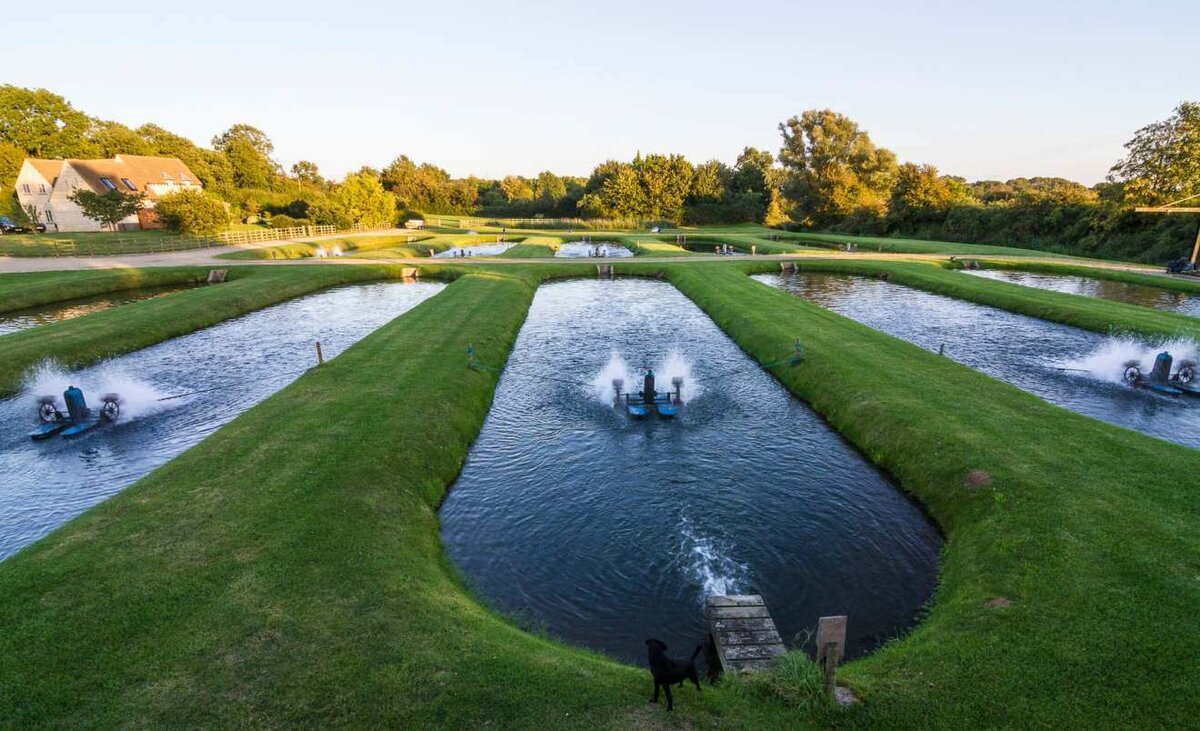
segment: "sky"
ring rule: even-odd
[[[533,175],[542,170],[584,176],[605,159],[630,159],[638,152],[682,153],[694,162],[715,158],[731,164],[745,145],[778,152],[780,122],[811,108],[830,108],[850,117],[902,160],[929,164],[969,180],[1058,175],[1091,184],[1101,181],[1137,128],[1167,117],[1180,101],[1200,99],[1195,60],[1200,3],[1166,0],[1153,3],[1057,0],[1003,2],[793,2],[766,0],[668,2],[497,0],[491,2],[347,0],[336,2],[207,0],[182,13],[163,2],[151,13],[125,11],[135,6],[60,0],[52,4],[21,3],[5,11],[3,83],[51,89],[91,115],[134,126],[152,121],[205,145],[231,123],[249,123],[267,132],[284,167],[308,158],[333,178],[365,165],[381,167],[399,155],[437,164],[457,176]]]

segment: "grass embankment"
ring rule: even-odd
[[[319,248],[328,253],[336,248],[345,253],[373,251],[379,249],[401,246],[412,246],[414,252],[424,248],[425,254],[415,253],[411,256],[427,255],[428,248],[432,247],[440,251],[450,247],[432,241],[433,237],[427,235],[408,234],[404,235],[360,235],[291,243],[274,246],[246,249],[220,254],[219,258],[243,260],[278,259],[298,259],[315,257]]]
[[[131,488],[0,564],[0,656],[22,659],[0,665],[1,725],[383,725],[413,727],[621,727],[662,725],[785,728],[832,721],[827,712],[804,710],[809,695],[804,662],[744,683],[678,693],[675,718],[648,703],[649,674],[518,631],[471,599],[439,547],[436,507],[459,468],[490,404],[494,376],[464,368],[466,344],[496,365],[509,350],[539,279],[583,268],[548,265],[478,269],[277,394]],[[667,266],[667,275],[759,362],[777,359],[802,337],[808,358],[776,374],[923,501],[949,534],[938,600],[928,619],[909,636],[843,671],[869,703],[837,716],[843,723],[895,727],[1177,725],[1200,711],[1193,666],[1200,655],[1198,509],[1191,483],[1200,467],[1200,453],[1061,410],[1003,383],[746,278],[739,268],[716,262]],[[617,262],[620,270],[654,275],[664,268]],[[975,469],[991,481],[972,488],[967,478]],[[363,404],[404,404],[404,408],[363,408]]]
[[[799,336],[808,354],[802,366],[777,369],[777,376],[875,461],[890,471],[926,505],[948,535],[939,591],[932,612],[906,639],[846,668],[845,676],[869,701],[864,721],[891,727],[1171,726],[1195,717],[1200,708],[1200,677],[1193,672],[1200,657],[1200,593],[1195,578],[1200,568],[1200,504],[1193,487],[1200,470],[1200,453],[1076,415],[986,376],[720,267],[673,267],[670,278],[761,363],[779,358]],[[988,483],[972,487],[972,471]],[[1001,597],[1011,606],[988,605]]]
[[[553,258],[558,246],[564,241],[564,237],[548,236],[529,236],[522,239],[520,243],[515,245],[498,256],[505,258]]]
[[[23,375],[32,366],[50,357],[69,369],[79,367],[113,356],[129,352],[191,332],[272,304],[334,285],[398,276],[400,270],[380,267],[332,267],[231,268],[227,283],[196,288],[126,305],[64,321],[0,336],[0,396],[14,392],[19,388]]]
[[[1141,285],[1190,294],[1200,294],[1200,278],[1167,275],[1105,267],[1087,266],[1078,264],[1031,260],[1025,261],[1008,259],[1000,260],[983,258],[968,260],[977,262],[982,269],[996,269],[1081,277],[1106,280]],[[955,262],[957,268],[962,268],[963,260]]]
[[[7,312],[138,288],[200,283],[205,281],[209,270],[197,268],[155,268],[151,269],[117,269],[0,274],[0,312]]]
[[[1007,255],[1033,257],[1072,258],[1062,254],[1007,246],[986,245],[899,238],[859,236],[841,234],[800,232],[790,234],[796,241],[820,243],[839,247],[847,243],[852,243],[861,251],[870,251],[913,254],[926,253],[960,255]]]
[[[676,244],[645,235],[617,235],[610,237],[632,251],[635,256],[665,256],[669,257],[692,256],[698,255],[697,252],[689,251]]]
[[[889,281],[927,291],[1098,332],[1115,334],[1128,333],[1154,338],[1188,337],[1200,340],[1200,322],[1194,317],[1088,296],[1062,293],[968,275],[928,263],[874,261],[861,259],[797,259],[795,263],[800,271],[840,273],[874,277],[885,276]],[[778,262],[746,263],[746,271],[779,272]]]

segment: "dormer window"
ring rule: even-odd
[[[104,186],[108,190],[116,190],[117,187],[111,179],[106,177],[101,177],[100,181]]]
[[[137,191],[137,187],[132,182],[129,178],[121,178],[121,182],[131,191]]]

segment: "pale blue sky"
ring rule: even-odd
[[[202,143],[235,121],[257,125],[275,141],[277,158],[286,165],[307,157],[333,176],[365,164],[381,166],[402,153],[464,175],[534,174],[543,169],[582,176],[606,158],[628,159],[636,152],[681,152],[696,162],[715,157],[730,163],[745,144],[778,151],[777,123],[808,108],[828,107],[849,115],[904,160],[929,163],[970,179],[1057,175],[1094,183],[1102,178],[1136,128],[1167,116],[1179,101],[1200,98],[1196,72],[1200,3],[1190,2],[957,2],[651,2],[498,1],[489,3],[364,1],[305,2],[207,0],[190,13],[167,10],[150,14],[108,10],[93,1],[61,0],[43,4],[22,3],[5,11],[3,83],[50,88],[89,113],[135,126],[150,120]]]

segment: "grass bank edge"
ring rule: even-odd
[[[947,533],[940,585],[930,612],[906,637],[845,668],[845,676],[870,702],[864,721],[889,726],[944,726],[1148,721],[1150,713],[1163,725],[1196,715],[1200,702],[1186,670],[1200,655],[1197,593],[1189,578],[1200,565],[1199,509],[1187,486],[1200,471],[1200,452],[1096,421],[1046,403],[1020,390],[729,270],[671,265],[667,276],[759,363],[777,360],[799,336],[808,354],[802,366],[774,369],[777,377],[921,501]],[[1183,643],[1146,638],[1143,622],[1170,627],[1167,637],[1187,636]],[[1134,638],[1157,646],[1148,656],[1133,657],[1118,648]],[[1174,571],[1134,581],[1139,568],[1166,560]],[[971,485],[976,469],[988,477],[986,484]],[[1146,709],[1148,697],[1165,706]],[[921,373],[901,380],[891,373]],[[1069,688],[1071,704],[1061,703]]]
[[[4,313],[138,288],[202,283],[206,280],[209,268],[175,267],[171,268],[139,268],[11,273],[0,275],[0,313]]]

